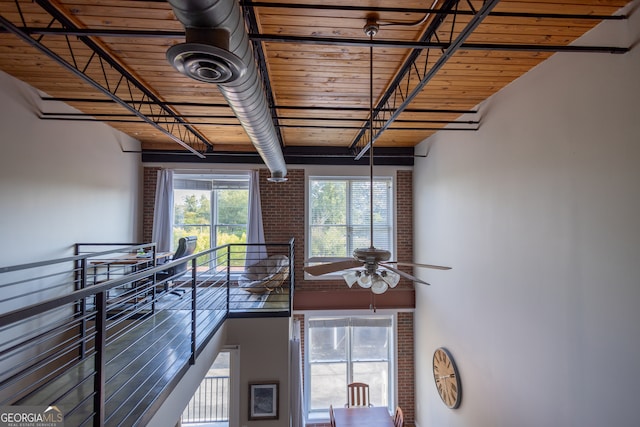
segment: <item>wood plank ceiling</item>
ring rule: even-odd
[[[343,1],[289,0],[285,3],[268,1],[242,3],[250,37],[256,47],[274,123],[284,150],[309,149],[315,156],[342,151],[353,157],[366,147],[370,136],[365,130],[369,121],[370,43],[373,47],[373,97],[375,146],[393,149],[411,148],[443,127],[473,131],[481,124],[480,114],[473,114],[478,104],[556,52],[580,49],[569,45],[604,18],[618,13],[627,0],[565,0],[561,2],[542,0],[502,0],[486,16],[478,16],[484,5],[482,1],[410,0],[394,3],[371,0],[352,0],[347,7]],[[63,99],[83,113],[76,116],[50,114],[46,107],[55,103],[43,102],[42,119],[103,121],[141,141],[144,152],[185,152],[189,146],[194,152],[255,152],[252,142],[215,85],[198,82],[178,73],[165,58],[168,47],[184,41],[184,28],[166,1],[83,0],[33,1],[1,0],[0,5],[1,25],[7,30],[0,35],[0,69],[37,88],[49,97]],[[376,17],[381,27],[371,43],[363,30],[367,17]],[[624,53],[626,46],[589,47],[590,54]],[[43,53],[42,47],[67,61],[66,68]],[[83,41],[95,45],[107,57],[101,60]],[[81,73],[97,82],[92,85],[81,79]],[[110,92],[121,99],[119,104],[106,95]],[[471,112],[464,121],[459,120],[463,112]]]

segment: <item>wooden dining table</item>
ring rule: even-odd
[[[334,408],[334,414],[336,427],[394,427],[393,421],[389,413],[388,408],[384,407],[352,407],[350,408]]]

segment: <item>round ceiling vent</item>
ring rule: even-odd
[[[172,46],[168,49],[166,55],[169,62],[181,73],[196,80],[208,83],[221,84],[228,83],[237,80],[245,74],[247,67],[238,56],[228,51],[215,46],[199,43],[183,43]]]

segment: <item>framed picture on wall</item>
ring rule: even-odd
[[[249,384],[249,420],[269,420],[278,419],[279,398],[278,393],[279,381],[271,381],[269,382],[257,382]]]

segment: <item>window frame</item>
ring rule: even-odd
[[[189,191],[189,189],[176,189],[175,184],[177,180],[192,181],[213,181],[217,180],[221,181],[225,179],[234,180],[246,180],[246,187],[238,186],[238,189],[245,189],[250,193],[250,176],[249,172],[211,172],[207,173],[197,172],[178,172],[174,174],[173,181],[174,186],[173,191],[173,202],[171,218],[171,223],[172,237],[171,242],[172,246],[171,250],[174,250],[174,230],[177,224],[175,216],[176,202],[176,191]],[[218,223],[218,190],[222,190],[225,188],[216,188],[212,185],[211,189],[204,188],[200,189],[194,188],[195,191],[205,191],[210,193],[209,205],[210,212],[209,223],[205,224],[180,224],[178,225],[194,226],[201,225],[209,228],[209,236],[210,248],[218,247],[217,236],[217,231],[220,226],[237,226],[241,224],[222,224]],[[248,193],[247,202],[247,222],[244,227],[248,229],[250,195]]]
[[[304,313],[304,364],[303,368],[304,376],[304,406],[306,409],[306,423],[316,423],[328,420],[329,414],[328,409],[311,411],[311,372],[310,351],[311,341],[310,328],[311,320],[318,318],[337,318],[341,319],[350,318],[389,318],[391,321],[390,332],[391,336],[389,342],[392,348],[389,349],[388,390],[389,400],[387,403],[388,412],[392,413],[398,401],[398,326],[398,310],[386,310],[382,309],[373,314],[370,310],[351,310],[347,312],[338,310],[320,311],[308,312]],[[347,348],[347,365],[355,363],[351,360],[352,348]],[[347,383],[344,384],[346,399],[346,389]]]
[[[311,228],[312,224],[311,217],[312,212],[311,205],[311,188],[314,180],[324,180],[347,181],[347,183],[354,181],[369,181],[371,176],[365,175],[339,175],[316,173],[310,173],[306,178],[305,213],[305,259],[311,259]],[[388,181],[390,186],[389,215],[389,221],[390,233],[389,240],[390,246],[388,249],[391,254],[392,259],[396,256],[397,250],[397,194],[396,169],[384,168],[384,172],[373,175],[374,181]],[[318,276],[312,276],[305,272],[304,279],[309,280],[334,280],[341,277],[340,273],[329,274]],[[348,193],[347,198],[347,208],[346,217],[349,218],[350,202],[350,197]],[[347,233],[352,228],[353,224],[345,224],[347,228]],[[369,211],[369,205],[367,205],[367,211]],[[347,257],[352,255],[348,252]],[[329,257],[328,261],[333,258]]]

